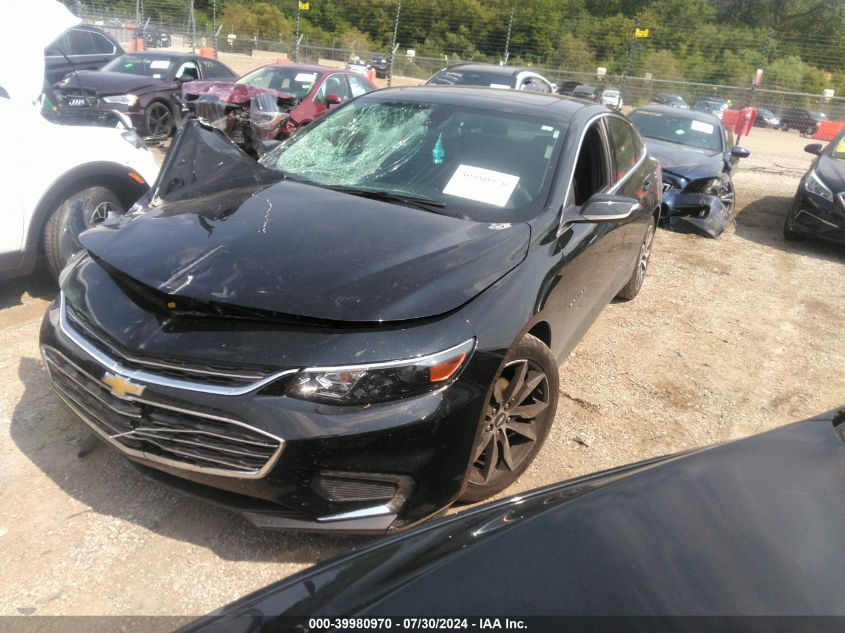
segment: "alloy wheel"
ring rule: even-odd
[[[149,106],[146,117],[148,129],[151,136],[156,137],[162,137],[170,134],[172,127],[172,116],[170,110],[166,105],[159,103],[154,103]]]
[[[728,215],[732,217],[735,203],[735,194],[733,188],[731,179],[728,177],[721,179],[714,192],[719,198],[728,211]]]
[[[655,224],[653,221],[648,228],[645,237],[641,246],[637,268],[637,288],[641,287],[644,281],[655,234]]]
[[[496,381],[489,399],[482,430],[482,436],[476,446],[470,471],[469,482],[476,485],[492,486],[520,468],[531,454],[535,444],[542,435],[540,425],[546,423],[544,413],[548,409],[550,396],[548,377],[540,365],[530,359],[519,359],[507,363]]]
[[[119,215],[123,212],[117,205],[110,201],[104,201],[96,205],[90,212],[85,222],[86,228],[90,228],[100,223],[113,216]]]

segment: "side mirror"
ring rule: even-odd
[[[616,222],[628,219],[642,207],[636,199],[620,196],[601,194],[595,194],[583,206],[580,212],[582,220],[588,222]]]
[[[337,105],[342,103],[343,99],[339,95],[333,94],[329,94],[325,96],[325,101],[327,105]]]
[[[809,144],[804,147],[804,151],[811,154],[816,155],[820,155],[823,148],[822,144],[816,143],[812,143],[814,144]]]
[[[196,78],[192,76],[187,74],[183,74],[176,77],[176,80],[181,83],[185,83],[189,82],[196,81]]]
[[[735,146],[730,150],[730,155],[735,158],[746,158],[750,156],[750,151],[746,148],[739,146]]]

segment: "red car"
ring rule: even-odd
[[[267,141],[282,140],[303,126],[318,118],[332,107],[347,100],[376,89],[365,77],[351,71],[316,65],[288,64],[275,64],[261,67],[234,81],[197,81],[184,84],[182,91],[183,102],[188,110],[223,130],[234,142],[253,155],[262,155],[268,146]]]

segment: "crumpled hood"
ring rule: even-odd
[[[291,103],[297,102],[296,97],[276,90],[232,82],[210,81],[195,81],[183,84],[183,95],[210,95],[224,102],[234,104],[244,104],[248,102],[258,94],[266,94]]]
[[[663,170],[690,180],[717,177],[721,174],[724,168],[724,161],[722,153],[705,150],[699,150],[678,144],[646,138],[646,144],[649,151],[660,163]]]
[[[489,225],[368,199],[291,181],[284,181],[271,185],[254,183],[167,203],[140,213],[133,213],[82,234],[81,243],[98,258],[132,278],[169,295],[326,320],[353,322],[401,321],[438,315],[460,307],[516,266],[526,255],[531,230],[527,224]]]
[[[67,88],[74,89],[81,87],[87,90],[93,90],[102,95],[124,94],[129,92],[140,93],[164,89],[174,83],[155,78],[125,73],[98,71],[91,71],[81,70],[75,74],[70,74],[55,85],[59,91]]]

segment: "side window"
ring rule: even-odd
[[[115,52],[115,46],[105,37],[98,33],[91,33],[94,49],[97,54],[103,54],[110,55]]]
[[[324,102],[327,95],[334,94],[341,97],[341,99],[345,100],[349,98],[349,90],[343,76],[339,74],[334,74],[327,77],[320,89],[317,98],[319,101]]]
[[[608,188],[610,184],[606,151],[600,124],[596,121],[587,131],[580,147],[573,175],[573,191],[574,203],[578,206],[582,206],[591,196]]]
[[[199,79],[199,75],[196,63],[193,61],[185,61],[179,68],[176,72],[175,76],[178,77],[184,75],[189,75],[195,79]]]
[[[623,178],[638,161],[641,155],[638,151],[636,135],[630,123],[617,116],[609,116],[605,118],[607,126],[613,166],[613,181],[617,182]]]
[[[347,78],[349,82],[352,97],[356,97],[369,92],[373,89],[359,77],[352,75],[348,75]]]
[[[227,68],[227,67],[220,63],[213,60],[211,63],[214,69],[214,77],[221,78],[229,78],[237,76]]]
[[[212,60],[205,59],[198,60],[202,71],[203,77],[207,79],[224,78],[228,78],[232,76],[227,70],[226,67]],[[268,82],[272,74],[267,77]]]
[[[75,55],[85,55],[96,54],[93,38],[91,33],[83,30],[73,29],[67,35],[70,54]]]
[[[59,37],[45,49],[45,54],[49,56],[55,56],[70,55],[67,32]]]
[[[535,92],[547,93],[551,92],[550,86],[548,84],[538,77],[527,77],[522,84],[522,89],[526,91]]]

